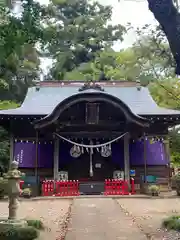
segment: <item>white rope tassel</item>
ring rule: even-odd
[[[92,157],[92,153],[90,151],[90,173],[89,171],[90,177],[93,177],[93,170]]]
[[[91,146],[90,151],[92,155],[93,153],[93,148]],[[93,141],[90,141],[90,145],[93,146]]]
[[[81,147],[81,153],[84,154],[84,149],[85,148]]]

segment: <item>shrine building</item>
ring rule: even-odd
[[[24,101],[19,108],[0,111],[0,124],[10,132],[10,161],[15,160],[19,162],[19,166],[22,171],[26,173],[26,179],[31,183],[40,184],[40,180],[51,179],[57,180],[61,179],[78,180],[81,184],[96,183],[102,184],[106,179],[121,178],[129,182],[131,177],[135,178],[136,190],[140,189],[142,181],[154,181],[160,184],[168,186],[170,177],[170,159],[168,133],[168,128],[180,124],[180,111],[162,108],[157,105],[153,99],[147,87],[143,87],[137,82],[117,81],[93,82],[87,83],[79,81],[50,82],[44,81],[33,87],[29,88]]]

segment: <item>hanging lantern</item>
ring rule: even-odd
[[[111,154],[111,149],[109,149],[109,146],[104,146],[102,147],[101,156],[104,157],[109,157]]]
[[[75,158],[77,158],[81,155],[81,151],[79,147],[79,150],[75,144],[70,150],[70,155]]]

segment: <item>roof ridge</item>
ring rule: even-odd
[[[65,86],[74,87],[81,87],[89,82],[85,81],[42,81],[38,83],[37,82],[36,86],[43,87],[61,87]],[[94,84],[106,87],[106,86],[111,87],[112,85],[112,87],[116,86],[121,87],[138,87],[136,86],[140,84],[135,81],[122,81],[116,80],[118,81],[94,81],[89,83],[93,85],[95,85]]]

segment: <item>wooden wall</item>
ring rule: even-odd
[[[162,191],[166,191],[169,189],[170,183],[170,179],[171,171],[169,167],[170,166],[163,165],[165,166],[147,166],[146,172],[148,177],[148,175],[154,176],[156,177],[156,181],[155,184],[157,184],[160,186],[160,190]],[[134,169],[136,172],[136,176],[134,177],[136,186],[136,190],[140,190],[141,185],[143,182],[141,176],[144,175],[144,166],[131,166],[131,169]]]

